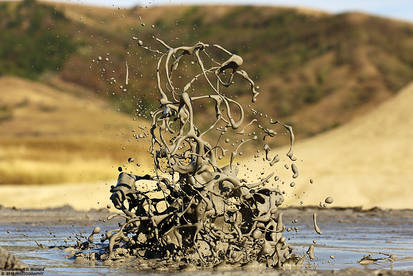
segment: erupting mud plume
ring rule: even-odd
[[[158,58],[156,74],[160,108],[152,112],[151,141],[150,151],[153,157],[155,175],[139,176],[124,172],[120,173],[117,184],[111,188],[111,199],[115,207],[123,212],[108,218],[121,217],[125,219],[118,228],[107,232],[102,238],[102,242],[109,240],[109,245],[98,252],[97,259],[108,262],[131,257],[148,267],[155,268],[181,269],[186,267],[253,266],[258,265],[274,268],[300,267],[305,259],[296,255],[284,236],[283,214],[277,209],[284,201],[283,194],[278,187],[267,185],[275,176],[271,172],[252,183],[238,176],[241,162],[235,159],[242,154],[241,147],[248,141],[265,143],[277,134],[274,130],[267,128],[254,119],[247,123],[243,106],[228,96],[230,88],[240,80],[246,82],[251,92],[252,102],[256,101],[259,91],[247,72],[241,69],[244,59],[218,45],[210,45],[200,42],[190,47],[185,46],[173,48],[160,39],[156,39],[166,50],[153,50],[139,41],[139,46],[155,54]],[[195,105],[199,106],[202,100],[204,109],[212,102],[215,112],[214,122],[209,125],[196,123]],[[290,136],[290,149],[287,155],[292,162],[296,161],[292,147],[295,138],[291,127],[269,119],[269,125],[277,124],[287,130]],[[198,67],[198,72],[186,82],[182,82],[182,75],[177,71],[182,67]],[[265,160],[272,166],[280,160],[278,155],[270,156],[270,146],[264,144]],[[155,184],[155,189],[147,191],[141,188],[148,181]],[[293,162],[292,169],[294,178],[298,177],[298,168]],[[78,252],[77,257],[90,258],[90,253]],[[204,88],[196,87],[197,83],[204,83]],[[224,56],[224,62],[217,61]],[[249,132],[255,125],[259,127]],[[251,108],[253,114],[257,113]]]

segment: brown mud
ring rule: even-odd
[[[285,231],[298,233],[299,229],[294,223],[305,222],[311,217],[314,232],[321,236],[325,228],[319,226],[314,208],[304,208],[288,209],[290,215],[295,214],[292,227],[285,228],[285,211],[281,209],[286,192],[278,184],[290,183],[292,189],[295,185],[294,180],[300,175],[293,149],[294,135],[292,127],[269,118],[252,107],[259,94],[258,89],[248,73],[241,69],[244,59],[219,45],[211,45],[200,42],[192,46],[171,47],[162,40],[154,38],[163,46],[163,50],[153,49],[140,40],[138,46],[152,53],[157,60],[156,76],[160,107],[151,112],[152,127],[134,138],[151,138],[150,153],[154,162],[153,174],[135,175],[121,167],[117,185],[111,187],[111,200],[116,209],[122,212],[108,216],[104,221],[118,219],[118,227],[104,232],[97,225],[89,234],[78,239],[75,246],[65,248],[78,264],[94,264],[131,266],[140,271],[159,271],[168,272],[179,271],[272,269],[300,269],[308,257],[311,262],[317,258],[314,251],[317,240],[312,241],[306,252],[295,253],[285,236]],[[249,168],[238,159],[242,155],[246,143],[258,148],[253,159],[261,159],[274,169],[261,168],[259,172],[261,176],[251,181],[248,177]],[[280,154],[271,152],[271,139],[278,137],[281,128],[289,136],[290,145],[287,154],[288,162],[275,167],[280,160]],[[230,88],[237,85],[237,77],[249,85],[252,104],[248,106],[250,114],[232,97]],[[324,215],[322,220],[334,221],[337,217],[329,217],[330,213],[343,211],[351,218],[353,210],[360,214],[382,211],[377,209],[366,212],[357,209],[333,210],[325,208],[335,200],[329,196],[320,205],[319,214]],[[375,256],[368,254],[358,260],[360,265],[375,264],[380,261],[391,263],[395,261],[395,255],[377,252]],[[210,124],[196,121],[196,108],[209,106],[215,110],[214,120]],[[276,173],[282,169],[289,171],[289,181]],[[129,71],[126,61],[125,85],[128,85]],[[306,275],[315,271],[301,271],[296,275]],[[101,234],[100,242],[96,243],[94,237]],[[335,261],[335,255],[330,255],[330,261]],[[309,209],[312,214],[304,218]],[[188,67],[197,67],[199,71],[193,70]],[[365,270],[364,273],[379,273]]]
[[[100,233],[100,228],[95,228],[87,240],[77,245],[76,249],[85,250],[77,252],[74,257],[76,262],[93,262],[98,260],[108,265],[132,261],[142,270],[192,270],[209,268],[224,269],[241,267],[250,268],[281,268],[285,269],[300,268],[305,260],[305,255],[297,256],[282,233],[286,230],[283,220],[283,213],[278,209],[284,201],[283,191],[272,183],[274,171],[252,182],[238,176],[240,163],[236,161],[245,143],[260,141],[264,144],[265,158],[272,167],[278,155],[271,158],[268,140],[278,135],[272,126],[277,125],[285,129],[289,135],[290,147],[286,155],[292,162],[296,161],[293,150],[294,134],[291,127],[269,118],[266,125],[260,123],[255,127],[256,118],[245,124],[245,108],[229,95],[237,77],[247,82],[251,93],[251,103],[256,102],[259,91],[246,71],[242,70],[243,58],[218,45],[211,45],[199,42],[193,46],[170,47],[162,40],[155,38],[167,51],[155,50],[141,43],[137,45],[157,55],[156,76],[160,107],[151,113],[152,125],[150,130],[151,144],[150,152],[154,163],[154,175],[140,176],[124,172],[121,166],[117,185],[111,187],[111,199],[114,206],[124,214],[109,215],[108,219],[123,218],[118,228],[107,231],[102,236],[100,244],[93,244],[93,235]],[[215,120],[209,125],[196,122],[196,106],[202,101],[205,109],[210,104],[215,111]],[[191,75],[188,68],[191,64],[200,71],[185,82],[180,80],[186,75]],[[299,174],[296,164],[292,163],[292,178],[297,178]],[[153,183],[154,189],[143,188]],[[253,116],[259,113],[250,108]],[[126,83],[129,74],[127,70]],[[109,243],[102,246],[105,241]]]

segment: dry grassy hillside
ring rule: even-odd
[[[261,88],[262,93],[257,103],[257,108],[268,115],[294,125],[298,137],[308,137],[336,127],[362,114],[368,113],[378,104],[392,97],[413,78],[413,46],[412,42],[413,24],[359,13],[332,14],[291,8],[248,6],[166,6],[147,8],[138,7],[124,10],[118,10],[88,6],[57,4],[57,9],[64,12],[79,30],[78,37],[84,37],[89,46],[80,47],[81,51],[69,58],[60,75],[64,80],[80,84],[109,97],[122,110],[132,112],[135,96],[149,104],[154,103],[153,75],[155,60],[147,52],[139,50],[133,37],[137,37],[150,47],[159,47],[152,39],[153,35],[162,38],[173,46],[194,44],[199,41],[220,44],[244,57],[244,67]],[[132,78],[126,95],[120,88],[109,84],[111,78],[122,80],[125,74],[125,59],[129,62]],[[249,102],[248,90],[235,89],[231,94],[245,104]],[[96,65],[90,61],[100,56],[105,57],[108,53],[110,61]],[[90,66],[91,70],[84,72],[75,69]],[[118,97],[111,97],[113,91]]]
[[[164,6],[145,8],[117,9],[26,0],[18,3],[0,3],[0,25],[5,29],[0,34],[0,74],[11,74],[40,80],[49,84],[51,78],[57,78],[86,88],[105,98],[122,111],[133,115],[136,103],[140,99],[150,109],[157,103],[154,86],[154,66],[156,58],[150,53],[139,48],[133,37],[140,39],[149,47],[158,47],[152,36],[160,37],[173,46],[191,45],[199,41],[210,43],[219,43],[233,52],[243,56],[245,62],[243,66],[260,87],[262,92],[256,108],[272,117],[294,125],[297,137],[307,137],[332,129],[362,114],[366,114],[378,104],[393,96],[413,78],[413,24],[359,13],[330,14],[321,12],[290,8],[250,6]],[[236,88],[228,93],[245,104],[249,101],[249,91]],[[129,64],[129,83],[126,94],[119,85],[126,77],[125,61]],[[92,62],[101,56],[102,62]],[[190,75],[194,70],[185,72]],[[211,115],[206,112],[204,118]]]
[[[395,97],[386,102],[367,115],[358,118],[342,127],[298,143],[295,148],[301,175],[294,189],[289,187],[291,172],[281,167],[278,172],[286,180],[286,184],[281,186],[288,194],[287,204],[298,205],[301,199],[307,205],[316,205],[330,195],[334,197],[335,201],[334,206],[362,206],[366,208],[377,206],[389,208],[413,208],[413,149],[412,145],[413,137],[413,84],[410,84]],[[250,162],[250,167],[255,167],[260,164]],[[314,184],[309,183],[310,178],[314,179]],[[280,152],[287,152],[284,147]]]
[[[0,98],[0,184],[35,184],[73,182],[85,182],[112,179],[116,177],[116,167],[125,163],[129,156],[134,156],[137,161],[142,162],[145,154],[141,154],[147,149],[133,139],[132,129],[139,130],[137,125],[145,125],[119,112],[115,112],[112,107],[91,93],[78,97],[36,82],[24,80],[13,77],[1,77],[0,82],[0,90],[2,94]]]
[[[278,153],[282,154],[284,158],[276,166],[272,167],[256,160],[246,161],[247,167],[253,171],[240,170],[240,177],[246,177],[255,182],[257,178],[262,177],[260,173],[264,171],[266,175],[273,172],[281,178],[278,182],[270,181],[286,192],[286,205],[300,205],[300,200],[305,205],[317,205],[328,196],[332,196],[335,200],[333,206],[360,206],[367,208],[377,206],[385,208],[413,208],[413,204],[411,200],[413,196],[413,148],[410,143],[413,139],[413,111],[411,107],[413,100],[413,83],[400,92],[396,97],[386,102],[369,114],[361,117],[344,126],[312,138],[297,143],[295,147],[295,153],[300,174],[299,179],[293,180],[291,169],[286,170],[283,164],[291,164],[285,156],[287,148],[274,149],[271,154]],[[0,201],[5,205],[31,208],[35,207],[40,208],[70,204],[76,208],[83,209],[102,207],[109,203],[108,184],[98,183],[84,186],[76,185],[9,186],[5,185],[0,187]],[[289,187],[290,181],[295,181],[295,187]],[[310,178],[315,182],[310,184]],[[109,172],[114,171],[107,168]]]

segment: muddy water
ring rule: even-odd
[[[91,227],[77,224],[69,225],[61,225],[33,226],[29,224],[16,224],[12,225],[0,225],[0,244],[6,248],[23,262],[31,267],[45,267],[45,274],[54,275],[60,274],[67,275],[95,275],[99,273],[107,274],[114,273],[126,273],[127,269],[117,268],[110,268],[99,265],[92,266],[75,264],[72,260],[68,258],[69,254],[58,249],[43,248],[39,248],[35,242],[36,241],[46,246],[66,245],[65,239],[69,236],[74,236],[74,233],[81,233],[85,235],[89,234]],[[116,225],[108,225],[108,227],[113,227]],[[73,240],[71,243],[74,244]]]
[[[356,266],[362,266],[357,263],[362,257],[368,254],[378,257],[383,257],[381,253],[398,255],[398,259],[393,263],[382,261],[366,266],[371,269],[380,269],[413,270],[413,241],[411,238],[413,233],[412,224],[408,223],[397,225],[398,226],[378,223],[369,224],[353,224],[329,223],[325,224],[325,229],[322,236],[316,238],[317,242],[314,249],[316,257],[311,263],[314,268],[322,270],[341,269]],[[314,235],[311,228],[304,227],[305,230],[301,231],[299,235],[290,233],[292,242],[296,249],[302,252],[306,251],[308,247],[308,242]],[[334,256],[333,260],[330,256]]]
[[[413,270],[413,213],[373,213],[327,210],[323,210],[318,218],[318,224],[324,234],[320,235],[314,232],[311,218],[308,219],[308,212],[298,217],[298,222],[293,222],[297,217],[294,211],[286,210],[284,219],[286,227],[292,229],[297,228],[298,232],[292,231],[284,233],[286,237],[296,250],[302,254],[306,252],[309,245],[316,241],[314,248],[315,258],[312,262],[307,259],[303,269],[332,270],[339,270],[351,267],[376,269]],[[93,219],[88,221],[73,219],[82,216],[76,214],[67,222],[49,220],[45,221],[34,216],[23,217],[19,223],[17,211],[16,222],[8,223],[6,217],[0,220],[0,246],[4,247],[17,256],[25,263],[33,267],[37,266],[45,267],[45,275],[90,275],[103,274],[107,275],[116,274],[126,275],[137,274],[134,270],[123,266],[117,267],[108,267],[98,264],[92,266],[84,264],[76,264],[72,259],[68,259],[69,253],[56,249],[43,249],[38,247],[34,241],[47,246],[57,246],[75,243],[74,240],[65,242],[66,238],[79,233],[88,236],[93,229],[94,225],[100,225],[103,231],[115,228],[115,223],[104,223]],[[357,263],[365,254],[381,257],[378,253],[397,255],[397,260],[392,263],[384,261],[364,266]],[[153,273],[140,272],[139,275],[153,275]],[[252,272],[241,272],[241,275],[248,275]],[[217,272],[202,272],[212,274]],[[42,215],[47,216],[47,211]]]

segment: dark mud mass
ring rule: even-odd
[[[78,244],[75,249],[79,250],[74,256],[77,262],[102,262],[106,264],[133,263],[138,270],[192,270],[210,268],[223,269],[243,267],[294,268],[302,267],[306,255],[297,255],[283,234],[286,229],[283,220],[283,213],[278,210],[284,201],[284,192],[274,181],[275,170],[261,173],[262,177],[250,180],[239,172],[242,161],[238,160],[246,144],[254,143],[265,151],[265,159],[272,167],[277,156],[270,153],[269,140],[277,136],[276,127],[280,127],[289,136],[290,148],[286,155],[290,160],[294,179],[299,175],[293,150],[294,136],[292,128],[265,115],[261,123],[255,118],[245,123],[246,113],[243,106],[232,95],[238,82],[244,82],[251,93],[251,104],[256,102],[259,88],[242,68],[243,58],[218,45],[199,42],[192,46],[172,47],[162,40],[155,38],[161,49],[155,49],[141,43],[137,44],[153,54],[156,60],[156,86],[159,98],[159,108],[151,110],[152,125],[145,137],[151,137],[150,153],[153,160],[153,175],[148,174],[140,176],[125,172],[119,167],[120,174],[116,186],[112,186],[110,198],[115,208],[123,212],[107,218],[121,218],[125,220],[119,226],[102,234],[101,243],[93,243],[93,235],[100,234],[100,228],[95,228],[87,240]],[[200,106],[215,113],[212,122],[199,122],[196,110]],[[250,104],[251,116],[259,116]],[[154,186],[148,190],[147,182],[151,182]],[[261,157],[257,149],[256,158]],[[130,74],[127,70],[126,83]],[[314,224],[317,229],[314,213]]]

